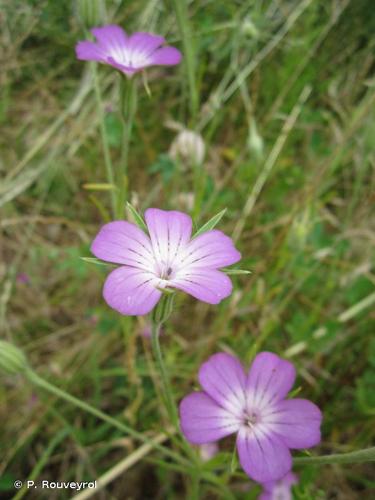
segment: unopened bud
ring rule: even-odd
[[[251,19],[247,16],[244,20],[241,27],[242,31],[243,34],[252,38],[257,38],[259,34],[259,32],[256,26]]]
[[[9,342],[0,340],[0,370],[12,375],[25,372],[28,368],[28,363],[26,357],[22,351],[18,348]]]
[[[307,241],[308,237],[312,230],[315,221],[310,207],[306,207],[298,216],[294,218],[293,222],[290,228],[290,236],[289,234],[290,243],[294,248],[296,247],[303,248]]]
[[[205,144],[201,135],[193,131],[185,129],[178,133],[171,145],[169,153],[172,158],[180,161],[187,166],[201,165],[205,156]]]
[[[105,0],[76,0],[76,4],[77,14],[80,21],[84,26],[84,27],[88,29],[105,24],[106,22],[106,9]]]

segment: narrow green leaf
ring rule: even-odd
[[[227,210],[226,208],[220,212],[213,217],[199,229],[197,231],[194,235],[193,237],[196,237],[203,233],[213,229],[220,221],[226,212]]]
[[[132,205],[128,202],[127,201],[126,205],[128,209],[132,215],[136,224],[138,225],[138,227],[147,233],[148,233],[148,229],[145,222],[143,218]]]
[[[88,263],[103,266],[113,266],[112,264],[104,262],[94,257],[80,257],[83,261],[88,262]]]
[[[235,269],[230,269],[224,268],[220,270],[224,272],[228,275],[248,275],[252,274],[252,272],[247,270]]]

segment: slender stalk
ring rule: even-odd
[[[193,174],[194,178],[193,182],[194,202],[193,213],[192,215],[194,220],[197,221],[199,220],[202,209],[202,205],[204,197],[207,181],[207,176],[205,171],[203,165],[196,162],[193,168]]]
[[[176,408],[168,375],[165,366],[160,346],[159,338],[162,324],[152,320],[152,347],[160,376],[161,378],[163,389],[163,395],[168,415],[172,422],[174,427],[178,429],[178,417]]]
[[[123,122],[123,135],[121,153],[121,169],[120,186],[119,184],[120,192],[117,208],[117,217],[122,218],[124,214],[125,203],[127,199],[129,182],[128,177],[128,165],[129,151],[137,104],[137,88],[134,79],[122,76],[122,79],[120,85],[120,103],[121,115]]]
[[[192,477],[191,487],[190,496],[191,500],[199,500],[200,498],[200,477],[198,473],[195,473]]]
[[[152,324],[152,347],[161,379],[163,388],[163,394],[166,408],[170,419],[176,431],[179,431],[179,422],[178,415],[168,375],[164,362],[160,346],[159,338],[162,325],[164,321],[156,321],[153,317]],[[181,436],[181,444],[183,449],[191,462],[192,466],[190,473],[192,481],[191,486],[191,496],[192,500],[199,500],[200,468],[199,461],[195,452],[182,435]],[[168,304],[168,296],[164,303],[158,306],[163,312],[161,313],[165,318],[168,317],[168,313],[164,313],[171,306],[173,299]]]
[[[355,463],[368,462],[375,461],[375,446],[370,448],[364,449],[352,452],[319,456],[313,457],[298,457],[293,459],[293,463],[296,465],[313,465],[336,464],[348,464]]]
[[[99,119],[104,159],[105,166],[106,172],[107,182],[113,186],[113,189],[110,190],[111,201],[113,216],[116,212],[116,195],[114,174],[112,162],[110,154],[109,145],[105,125],[104,109],[103,104],[101,91],[98,77],[96,64],[92,62],[92,72],[96,99]]]
[[[42,378],[29,368],[25,374],[30,382],[43,389],[93,415],[99,419],[104,421],[123,432],[149,445],[178,462],[187,463],[182,457],[149,438],[144,435],[98,409],[64,391]]]
[[[190,109],[193,122],[195,121],[199,106],[199,98],[196,83],[196,70],[194,48],[191,34],[190,25],[186,0],[172,0],[173,7],[175,11],[180,34],[182,40],[185,58],[184,59],[188,80],[190,99]]]

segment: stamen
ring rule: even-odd
[[[253,428],[254,426],[258,421],[258,415],[254,412],[249,413],[251,414],[247,413],[245,415],[245,425],[248,427]]]
[[[157,277],[161,279],[166,280],[170,279],[173,272],[173,269],[167,263],[163,262],[157,264],[157,270],[156,268]]]

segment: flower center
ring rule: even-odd
[[[259,422],[259,418],[258,414],[254,411],[246,411],[244,417],[244,423],[246,427],[252,428]]]
[[[168,280],[172,278],[173,270],[169,263],[162,262],[157,264],[156,269],[156,273],[159,278],[163,280]]]
[[[172,269],[171,267],[167,267],[167,269],[162,274],[161,278],[164,279],[168,280],[170,277],[172,273]]]

